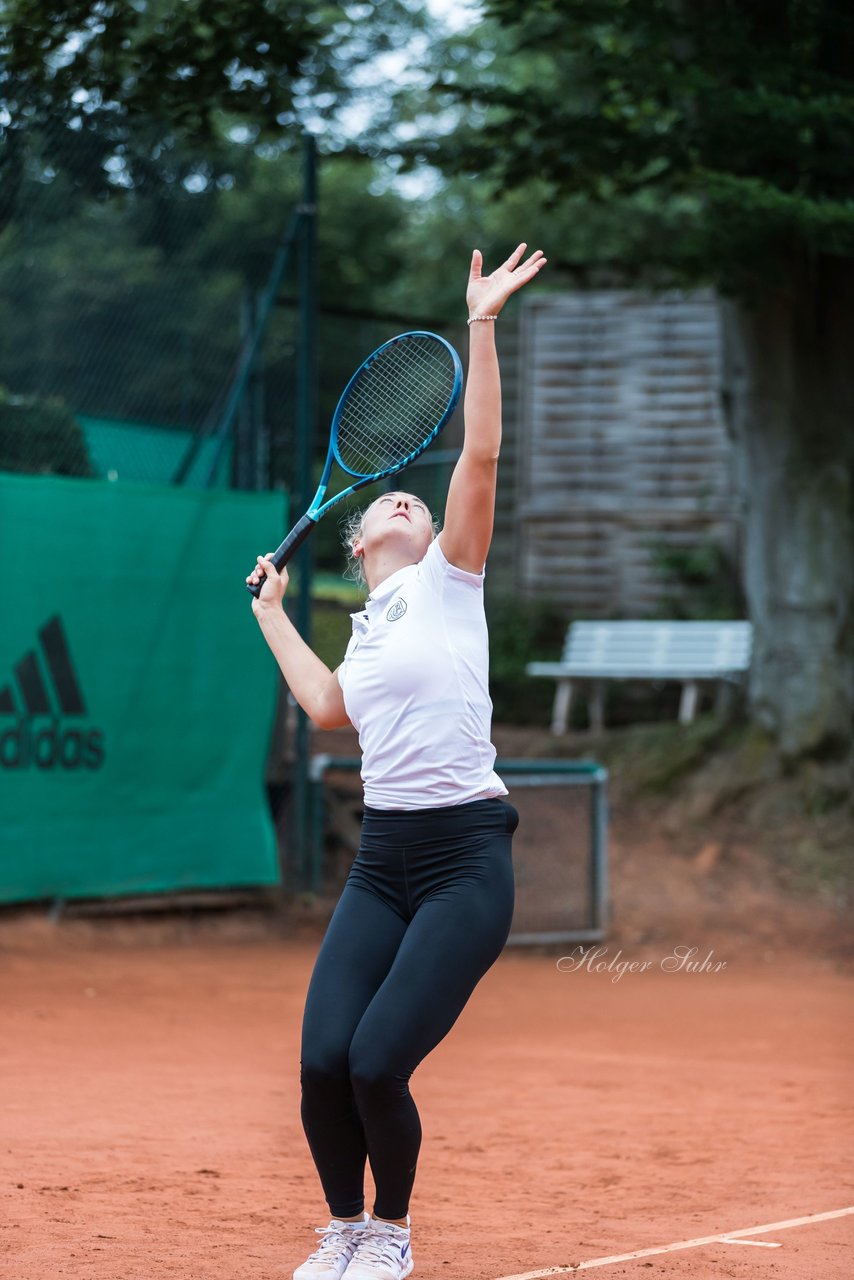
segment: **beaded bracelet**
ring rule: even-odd
[[[468,318],[467,323],[469,325],[476,321],[492,321],[497,320],[498,316],[496,315],[475,315]]]

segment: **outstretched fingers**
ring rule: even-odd
[[[515,269],[514,275],[528,279],[538,271],[547,261],[541,250],[537,250]]]
[[[480,280],[482,276],[482,254],[480,250],[474,249],[472,255],[469,280],[471,282]]]
[[[529,282],[548,261],[538,249],[523,263],[516,267],[511,273],[511,291],[515,291]]]
[[[519,262],[527,246],[526,242],[521,242],[504,263],[500,265],[502,269],[513,271]]]
[[[518,282],[525,282],[533,276],[546,261],[541,249],[536,250],[527,257],[524,262],[520,261],[527,246],[526,242],[522,242],[499,269],[499,271],[508,271]]]
[[[538,249],[531,254],[519,267],[518,270],[525,270],[533,264],[545,259],[544,258],[543,251]]]

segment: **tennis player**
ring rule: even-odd
[[[423,1130],[408,1084],[414,1069],[449,1032],[480,980],[499,956],[510,932],[514,903],[511,839],[519,818],[494,767],[488,682],[488,640],[483,604],[484,568],[493,528],[497,464],[501,437],[501,394],[494,325],[508,297],[535,277],[547,261],[539,250],[524,259],[524,242],[489,277],[482,274],[482,253],[473,251],[467,293],[471,353],[464,401],[465,441],[450,482],[443,527],[437,536],[428,506],[409,492],[384,493],[369,506],[349,540],[369,591],[364,610],[353,615],[353,633],[342,663],[332,673],[302,640],[281,607],[289,576],[261,555],[248,583],[267,577],[252,609],[289,686],[308,716],[322,729],[354,724],[361,745],[364,812],[360,846],[319,950],[307,993],[301,1037],[301,1119],[332,1219],[318,1228],[320,1246],[294,1272],[294,1280],[399,1280],[413,1271],[409,1208]],[[364,1211],[365,1161],[369,1159],[375,1186],[373,1213]]]

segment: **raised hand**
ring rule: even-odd
[[[473,251],[466,297],[470,316],[481,315],[498,315],[508,297],[535,277],[547,261],[541,250],[537,250],[521,262],[522,256],[528,246],[522,241],[504,263],[487,276],[482,275],[483,262],[481,253],[477,248]]]

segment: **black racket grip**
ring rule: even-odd
[[[308,515],[304,515],[291,531],[285,540],[273,554],[270,558],[278,572],[289,561],[314,528],[317,522]],[[255,598],[259,597],[265,580],[266,574],[262,576],[257,584],[246,584],[248,590]]]

